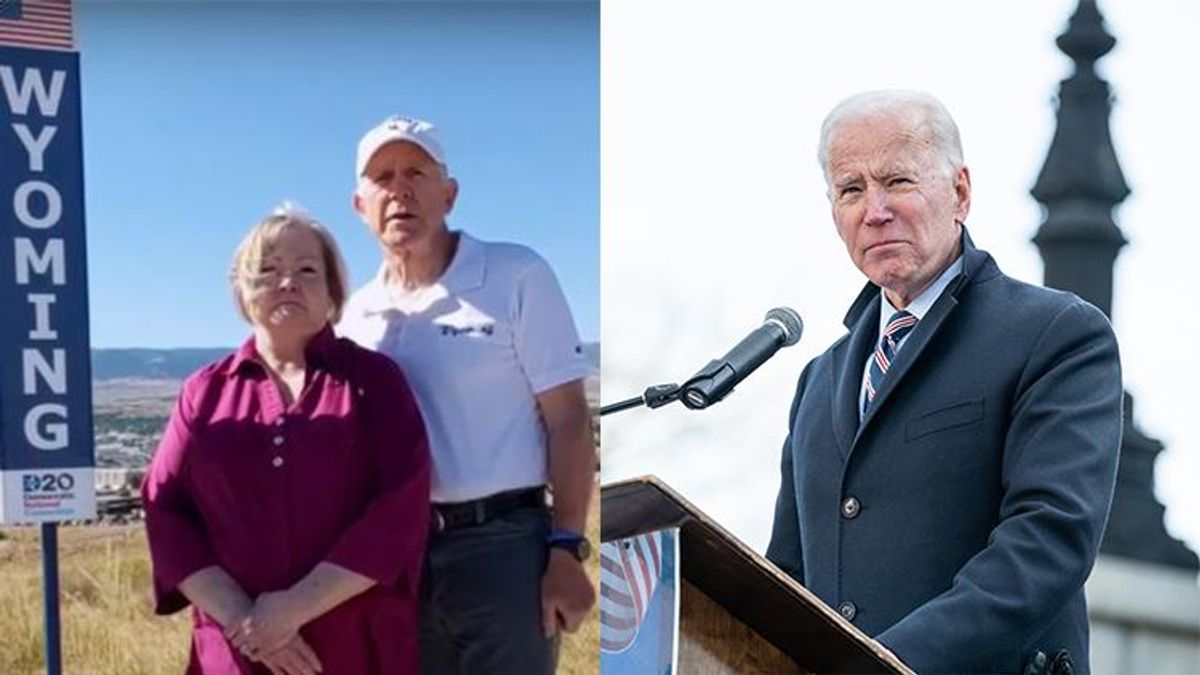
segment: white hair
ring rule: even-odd
[[[369,194],[374,183],[365,175],[356,176],[354,192],[363,198]],[[448,165],[434,160],[433,163],[436,167],[440,180],[444,182],[451,180],[452,178],[449,171]]]
[[[931,144],[935,156],[940,160],[949,175],[964,165],[963,153],[958,128],[947,110],[938,99],[927,93],[907,90],[883,90],[860,93],[843,100],[829,112],[822,124],[817,158],[828,182],[830,176],[829,157],[829,143],[837,128],[848,121],[869,118],[886,118],[908,122],[911,128],[923,134]]]
[[[308,211],[297,203],[290,200],[285,200],[272,210],[271,216],[290,220],[303,221],[308,225],[315,225],[320,226]]]

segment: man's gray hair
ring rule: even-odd
[[[882,117],[908,121],[912,128],[925,134],[932,146],[933,151],[950,174],[964,165],[963,153],[958,128],[943,104],[936,98],[924,92],[905,90],[883,90],[860,93],[845,99],[832,109],[823,122],[818,149],[818,160],[828,182],[829,178],[829,143],[836,129],[845,122],[861,118]]]

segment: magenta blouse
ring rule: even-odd
[[[324,560],[377,580],[377,585],[301,628],[301,634],[316,652],[326,673],[398,674],[419,672],[417,595],[429,522],[429,450],[419,410],[401,372],[389,358],[338,338],[327,325],[306,347],[306,381],[302,392],[288,408],[257,354],[252,337],[237,352],[192,374],[186,381],[142,487],[157,613],[170,614],[189,605],[177,585],[195,571],[217,564],[251,596],[289,588]],[[188,674],[268,673],[266,667],[249,662],[229,644],[216,620],[193,608],[193,641]]]

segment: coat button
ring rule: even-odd
[[[285,421],[283,417],[281,416],[276,419],[274,423],[276,427],[283,426],[285,422]]]
[[[272,461],[272,465],[277,468],[282,466],[284,462],[283,457],[279,456],[275,456]]]
[[[857,607],[852,603],[847,601],[842,603],[838,607],[838,613],[844,618],[849,621],[853,621],[857,613]]]
[[[861,509],[860,501],[853,497],[843,500],[841,507],[841,511],[844,518],[851,519],[855,518],[859,513]]]
[[[279,435],[278,435],[273,438],[273,441],[274,445],[279,446],[283,444],[284,440],[283,436]]]

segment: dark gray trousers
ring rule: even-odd
[[[426,675],[552,675],[557,667],[558,639],[544,639],[541,626],[541,578],[547,562],[546,540],[550,525],[548,512],[540,508],[524,508],[480,525],[433,534],[430,540],[422,588],[421,625],[422,674]]]

